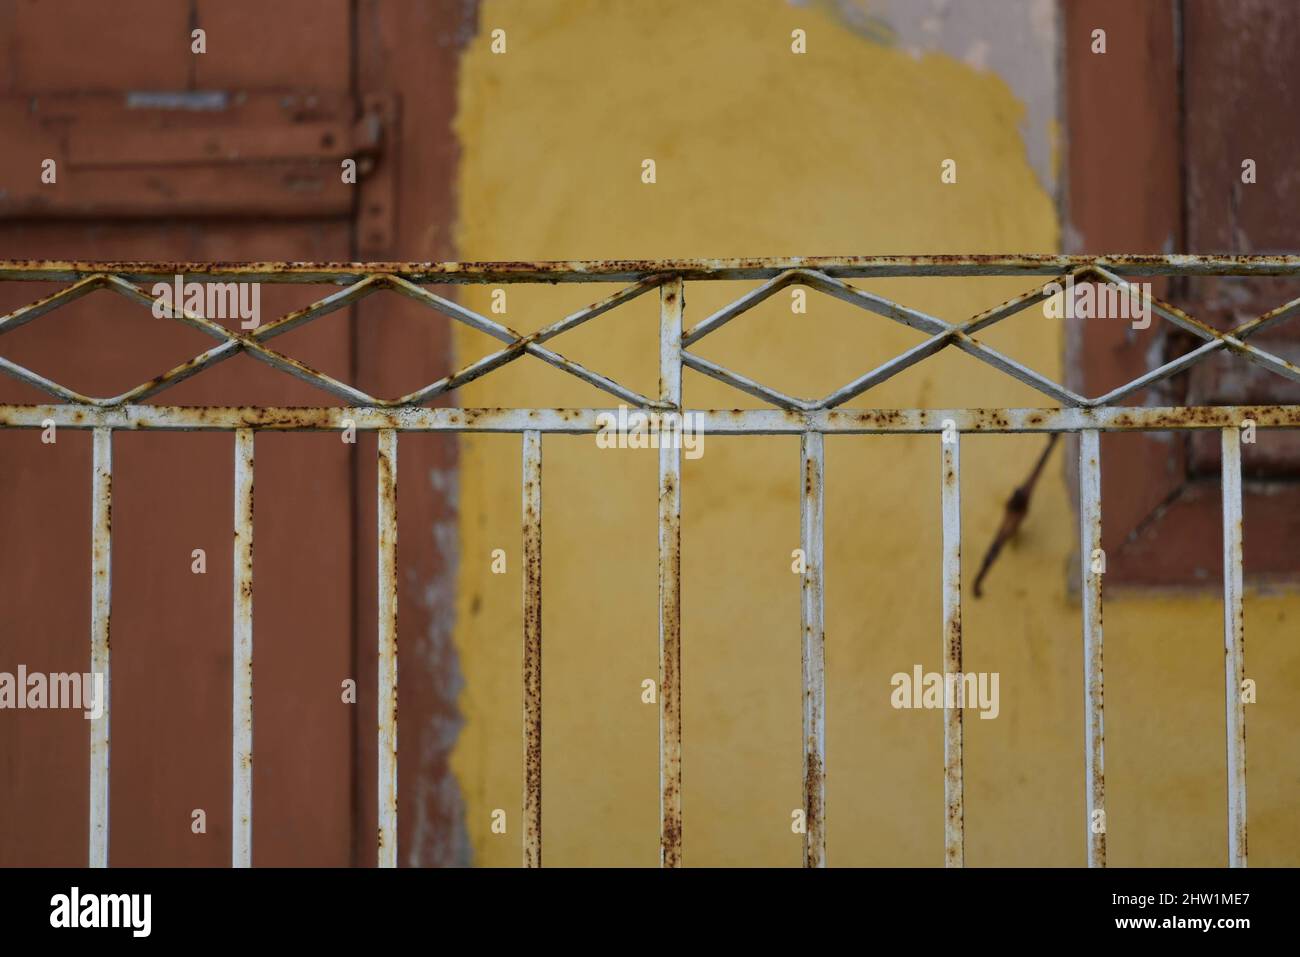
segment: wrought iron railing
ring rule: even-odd
[[[802,436],[801,529],[805,864],[826,865],[823,537],[823,437],[827,434],[934,433],[939,439],[942,468],[942,645],[945,672],[959,675],[962,667],[960,556],[960,434],[1078,432],[1085,697],[1086,840],[1089,865],[1105,864],[1102,632],[1102,571],[1094,560],[1101,547],[1100,431],[1212,430],[1221,432],[1224,548],[1224,631],[1229,864],[1247,864],[1243,676],[1241,430],[1300,427],[1298,406],[1125,407],[1115,403],[1222,351],[1299,382],[1300,369],[1248,340],[1300,312],[1296,299],[1224,333],[1163,302],[1151,301],[1152,312],[1203,341],[1203,345],[1096,398],[1088,398],[1033,371],[974,338],[977,333],[1050,297],[1049,287],[1037,287],[958,326],[848,284],[851,279],[909,276],[1044,276],[1109,283],[1134,296],[1126,276],[1300,276],[1300,257],[1108,256],[903,257],[523,263],[280,263],[0,262],[0,281],[68,281],[68,287],[0,317],[0,335],[97,290],[109,290],[151,309],[156,300],[136,284],[182,277],[197,282],[336,283],[344,289],[254,330],[232,331],[198,313],[178,310],[172,318],[209,335],[218,345],[161,375],[114,397],[88,397],[0,356],[1,371],[62,401],[56,405],[0,405],[0,427],[93,429],[91,669],[104,675],[104,712],[91,726],[89,863],[106,867],[109,845],[111,522],[113,432],[120,430],[213,430],[234,432],[233,865],[251,864],[252,652],[254,435],[265,430],[370,430],[378,432],[379,548],[378,862],[396,865],[397,498],[396,459],[400,431],[521,433],[524,578],[524,864],[541,864],[541,527],[542,435],[597,433],[610,409],[426,407],[425,403],[530,354],[639,409],[692,418],[692,426],[710,435],[795,434]],[[686,348],[792,283],[802,285],[928,334],[929,338],[817,401],[789,396],[689,352]],[[503,348],[407,395],[384,400],[317,371],[267,346],[271,339],[380,291],[395,292],[500,340]],[[666,867],[683,863],[680,571],[681,446],[663,442],[659,450],[659,549],[661,862]],[[963,351],[1055,400],[1058,408],[845,409],[845,403],[949,346]],[[546,343],[653,289],[660,297],[659,396],[647,397],[558,354]],[[344,401],[343,407],[185,407],[144,404],[172,386],[242,352]],[[423,288],[431,283],[626,282],[625,288],[528,336]],[[945,858],[948,865],[963,864],[962,709],[945,706]],[[682,368],[692,369],[770,404],[769,410],[694,410],[683,404]],[[763,280],[757,288],[683,331],[685,282],[738,279]]]

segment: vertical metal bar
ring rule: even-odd
[[[818,432],[806,432],[802,434],[801,542],[804,558],[804,573],[802,577],[802,657],[804,764],[803,782],[805,822],[804,855],[806,867],[826,867],[825,810],[825,679],[823,549],[824,531],[824,436]]]
[[[250,868],[252,845],[252,744],[253,722],[252,684],[253,596],[253,538],[254,434],[252,429],[236,429],[234,457],[234,534],[232,703],[233,707],[232,776],[232,867]]]
[[[943,664],[945,676],[944,719],[945,807],[945,864],[949,867],[964,867],[963,728],[964,699],[961,600],[960,434],[953,432],[941,442],[942,494],[942,644]],[[955,700],[949,700],[949,686],[954,688]]]
[[[93,434],[92,522],[92,607],[90,665],[91,673],[102,676],[101,700],[94,703],[101,716],[92,719],[90,729],[89,814],[89,867],[107,867],[109,846],[110,752],[110,675],[112,432],[109,428],[96,427]]]
[[[377,752],[378,784],[378,863],[380,867],[397,867],[397,586],[396,563],[397,539],[397,432],[392,429],[380,429],[378,435],[378,666],[378,748]]]
[[[681,531],[681,449],[677,442],[661,442],[659,453],[659,575],[660,691],[661,867],[680,867],[682,862],[682,827],[681,804],[682,758],[680,591]],[[680,410],[682,377],[681,346],[684,293],[682,279],[675,278],[661,285],[660,398]]]
[[[522,524],[524,581],[523,592],[523,729],[525,754],[523,800],[523,867],[541,867],[542,805],[542,633],[541,555],[542,551],[541,496],[542,445],[540,431],[524,430],[522,446]]]
[[[1242,694],[1244,676],[1243,532],[1241,477],[1241,438],[1238,428],[1228,427],[1221,431],[1224,571],[1224,629],[1229,867],[1247,867],[1247,822],[1245,710]]]
[[[1104,698],[1102,600],[1102,577],[1105,559],[1101,546],[1101,497],[1099,431],[1085,430],[1080,433],[1080,527],[1083,635],[1085,680],[1085,741],[1087,858],[1089,867],[1104,867],[1106,863],[1106,821],[1104,807]]]

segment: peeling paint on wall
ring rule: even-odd
[[[868,40],[904,50],[916,58],[940,51],[982,72],[992,72],[1006,82],[1026,112],[1018,128],[1030,163],[1047,193],[1055,192],[1059,169],[1056,143],[1059,88],[1056,3],[1052,0],[837,0],[788,0],[794,6],[819,6],[838,18],[849,29]]]
[[[968,26],[984,2],[953,4],[928,35],[908,6],[933,12],[934,3],[865,5],[879,24],[854,30],[841,10],[774,0],[655,0],[579,0],[487,3],[463,66],[457,126],[461,144],[459,251],[464,259],[503,259],[1043,251],[1059,248],[1059,220],[1042,169],[1022,140],[1024,116],[1046,151],[1055,122],[1016,90],[1042,73],[1049,5],[1007,4],[989,32]],[[789,815],[801,802],[799,588],[789,560],[798,538],[798,439],[758,437],[713,440],[683,471],[683,846],[686,865],[799,865],[802,850]],[[656,460],[634,451],[599,450],[589,438],[546,436],[543,478],[543,860],[550,865],[654,866],[658,859],[658,714],[640,701],[641,680],[657,673]],[[831,865],[938,865],[943,861],[942,716],[891,709],[889,674],[939,664],[939,452],[932,436],[826,440],[827,816]],[[1080,610],[1067,585],[1078,525],[1060,468],[1045,471],[1029,520],[988,579],[987,597],[963,607],[966,667],[1001,674],[1002,713],[967,726],[967,862],[973,866],[1081,865],[1084,852]],[[1112,865],[1212,866],[1223,862],[1222,611],[1214,598],[1109,600],[1106,607],[1107,765]],[[475,864],[517,867],[520,860],[521,726],[520,440],[517,436],[463,436],[461,447],[460,561],[455,640],[464,672],[463,726],[454,757]],[[919,340],[907,329],[815,295],[800,316],[778,295],[701,343],[697,351],[783,391],[821,395]],[[1294,863],[1297,833],[1288,706],[1263,700],[1252,708],[1251,841],[1271,863]],[[902,374],[854,405],[880,407],[1045,405],[1043,398],[951,351]],[[558,351],[648,394],[657,388],[657,304],[647,296],[550,343]],[[964,558],[973,564],[1001,521],[1003,501],[1042,450],[1035,438],[991,436],[962,441]],[[608,405],[609,398],[527,356],[462,390],[462,405]],[[956,322],[1027,289],[1017,280],[868,281],[864,286]],[[1251,667],[1291,687],[1300,683],[1293,605],[1250,596]],[[988,342],[1059,382],[1064,329],[1029,311],[987,333]],[[510,287],[507,324],[529,333],[613,290],[540,285]],[[686,404],[707,409],[758,405],[717,383],[687,373]],[[687,325],[738,295],[750,285],[688,283]],[[457,329],[458,366],[495,348],[475,331]],[[483,40],[494,27],[508,30],[510,53],[494,57]],[[469,308],[491,310],[490,287],[463,287]],[[959,157],[960,187],[940,184],[939,162]],[[498,546],[510,555],[510,574],[492,575],[489,555]],[[790,31],[807,29],[810,53],[791,54]],[[658,160],[658,183],[639,181],[643,158]],[[495,808],[507,812],[507,833],[489,831]]]
[[[422,602],[429,613],[429,628],[422,649],[425,658],[423,671],[436,683],[435,692],[438,701],[455,701],[465,685],[454,643],[456,596],[460,547],[458,535],[459,481],[457,467],[432,469],[427,477],[436,498],[447,503],[447,511],[434,522],[431,531],[432,547],[444,572],[424,584]],[[407,867],[431,867],[469,866],[472,862],[463,795],[453,774],[424,772],[417,776],[414,839],[406,850]],[[424,753],[421,768],[443,770],[449,761],[464,724],[463,715],[455,711],[430,715],[430,725],[420,730]]]

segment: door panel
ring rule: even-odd
[[[226,433],[115,434],[113,533],[111,862],[124,865],[228,864],[230,834],[232,437]],[[332,435],[260,435],[256,439],[254,648],[255,652],[255,860],[260,864],[348,864],[351,858],[352,714],[337,691],[352,666],[352,448]],[[15,526],[28,507],[1,509],[0,582],[25,581],[3,600],[0,670],[83,670],[88,647],[89,529],[89,435],[65,433],[47,447],[36,432],[5,433],[0,502],[39,503],[39,519]],[[112,293],[101,290],[22,328],[21,349],[2,342],[6,356],[91,394],[106,395],[146,380],[212,344]],[[339,222],[254,228],[236,224],[196,227],[44,225],[0,231],[0,257],[347,259],[351,225]],[[50,828],[0,831],[0,863],[83,863],[85,851],[88,725],[83,721],[1,783],[5,820],[43,820]],[[317,390],[241,355],[158,396],[164,404],[329,404]],[[324,318],[293,353],[308,364],[348,367],[352,335],[346,314]],[[0,724],[0,749],[9,754],[16,738],[43,740],[46,722],[70,723],[57,711]],[[309,302],[320,288],[279,286],[263,289],[264,316]],[[31,390],[6,380],[0,386],[3,401],[33,401]],[[50,779],[70,793],[59,804],[57,821],[47,806]],[[193,834],[190,814],[201,807],[207,814],[207,834]],[[206,550],[207,574],[191,573],[195,548]],[[41,295],[37,284],[22,283],[23,302]],[[59,833],[57,858],[51,858],[50,833]],[[50,621],[50,608],[77,610]],[[11,308],[18,289],[3,289]]]
[[[252,3],[198,4],[210,53],[191,55],[188,5],[165,1],[111,4],[21,3],[0,7],[0,48],[17,51],[0,114],[0,257],[21,259],[342,260],[352,258],[355,191],[337,175],[361,112],[348,87],[350,37],[346,2],[257,4],[265,33],[247,29]],[[226,865],[230,854],[232,435],[118,432],[114,438],[111,815],[109,860],[115,865]],[[332,435],[261,435],[256,439],[254,645],[254,862],[263,865],[347,865],[353,859],[355,708],[341,702],[339,685],[354,670],[353,448]],[[0,671],[83,671],[88,667],[90,434],[66,431],[44,446],[38,432],[0,433]],[[86,857],[89,724],[76,712],[37,710],[0,721],[0,864],[84,864]],[[3,338],[0,354],[90,395],[113,395],[166,371],[214,343],[109,291],[98,291]],[[241,354],[154,398],[164,404],[334,404],[318,391]],[[310,365],[348,371],[353,364],[352,317],[341,311],[276,344]],[[267,286],[261,290],[262,320],[308,303],[333,287]],[[3,312],[52,291],[50,284],[21,283],[0,287]],[[4,379],[0,402],[56,402],[30,387]],[[40,159],[57,160],[56,184],[40,182]],[[194,549],[205,550],[206,574],[192,573]],[[196,808],[206,813],[206,834],[191,828]],[[226,89],[196,95],[195,84]]]
[[[457,58],[476,27],[474,0],[386,3],[340,0],[126,0],[94,5],[61,0],[0,1],[0,258],[73,260],[427,260],[452,258]],[[375,860],[375,444],[368,434],[351,447],[334,435],[260,433],[256,439],[254,634],[254,864],[373,864]],[[111,864],[226,864],[230,849],[232,436],[221,434],[116,434],[113,520],[113,744],[110,858]],[[400,859],[403,863],[468,864],[460,796],[448,764],[458,725],[459,675],[450,636],[454,598],[456,443],[451,436],[403,437],[399,462]],[[49,447],[35,433],[0,430],[0,670],[82,671],[89,665],[90,435],[66,431]],[[0,729],[0,864],[84,864],[87,838],[88,725],[77,712],[6,712]],[[94,396],[114,394],[171,369],[214,343],[113,294],[100,290],[0,339],[0,354]],[[277,338],[272,348],[379,395],[395,395],[438,378],[452,367],[447,320],[397,295],[380,295]],[[151,399],[160,404],[335,405],[335,398],[240,354]],[[337,287],[263,285],[262,321],[304,305]],[[50,284],[2,283],[0,314],[54,290]],[[0,402],[53,402],[30,386],[0,378]],[[358,185],[342,183],[340,162],[357,159]],[[206,30],[207,53],[189,52],[194,27]],[[191,832],[191,811],[207,811],[207,834]],[[357,704],[342,703],[341,682],[356,679]],[[195,548],[206,549],[207,574],[190,571]],[[56,184],[39,181],[46,157],[57,162]]]

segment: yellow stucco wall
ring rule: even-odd
[[[458,127],[461,144],[459,252],[465,260],[1036,251],[1059,248],[1057,211],[1027,164],[1017,126],[1023,109],[1002,79],[939,54],[916,58],[846,30],[828,11],[770,0],[486,2],[462,70]],[[799,579],[789,569],[798,537],[798,440],[791,438],[711,438],[701,459],[685,462],[683,551],[684,845],[687,865],[798,865],[802,856],[789,813],[801,803]],[[592,437],[546,437],[544,444],[544,854],[547,865],[652,865],[658,862],[657,708],[640,702],[641,680],[657,675],[656,461],[654,452],[598,450]],[[890,674],[940,666],[938,443],[933,437],[832,437],[827,440],[828,835],[832,865],[935,865],[943,862],[941,713],[890,708]],[[1080,611],[1066,584],[1076,525],[1058,452],[1043,480],[1025,531],[996,567],[985,599],[964,598],[966,670],[1000,672],[1001,716],[967,721],[967,862],[972,865],[1082,864],[1084,851]],[[1221,609],[1214,595],[1193,599],[1108,599],[1106,610],[1107,783],[1111,864],[1219,864],[1225,861]],[[476,864],[516,866],[520,858],[521,719],[518,436],[465,436],[462,447],[457,645],[465,678],[465,725],[455,757]],[[821,395],[920,339],[917,333],[810,292],[808,315],[793,315],[783,293],[699,345],[696,351],[788,393]],[[1291,692],[1300,687],[1295,598],[1248,596],[1247,672],[1260,680],[1260,701],[1248,709],[1252,864],[1300,864],[1300,759]],[[985,436],[963,440],[963,491],[966,583],[1000,518],[1002,502],[1039,454],[1042,438]],[[872,391],[857,406],[1045,405],[1040,396],[962,354],[944,354]],[[657,388],[657,299],[648,296],[552,343],[558,351],[649,395]],[[528,357],[462,391],[465,406],[604,406],[612,399]],[[1024,280],[896,280],[861,284],[954,321],[1026,289]],[[603,296],[610,286],[510,287],[506,323],[526,333]],[[984,338],[1051,377],[1063,378],[1061,327],[1029,312]],[[687,371],[685,401],[694,408],[757,407],[760,403]],[[688,284],[687,326],[747,288],[747,284]],[[458,366],[495,347],[477,332],[457,331]],[[486,313],[490,289],[466,287],[464,302]],[[940,184],[942,159],[958,160],[958,185]],[[490,574],[492,549],[509,552],[508,575]],[[489,53],[489,32],[506,29],[507,54]],[[793,28],[808,31],[808,54],[790,53]],[[507,834],[490,833],[492,809],[507,810]],[[656,160],[658,183],[641,183],[642,159]]]

